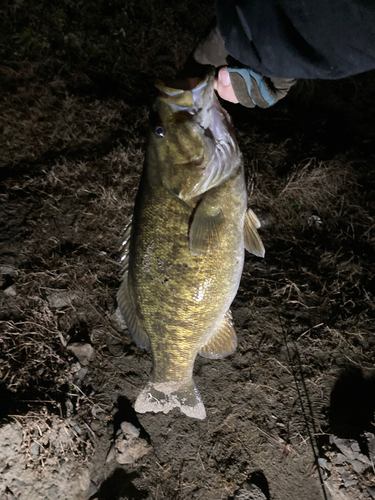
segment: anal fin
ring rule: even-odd
[[[259,220],[255,214],[251,209],[248,209],[245,215],[244,222],[244,237],[245,247],[247,251],[259,257],[264,257],[265,253],[265,249],[262,241],[259,235],[257,230],[260,226]]]
[[[234,352],[237,346],[237,339],[232,320],[232,315],[229,309],[224,316],[223,320],[218,329],[205,345],[200,348],[199,354],[203,357],[211,359],[219,359],[228,356]]]

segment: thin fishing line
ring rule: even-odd
[[[304,378],[302,366],[298,348],[296,343],[294,342],[295,350],[296,348],[297,358],[299,365],[302,382],[302,384],[308,404],[308,409],[309,409],[313,427],[314,437],[310,430],[309,424],[306,413],[299,385],[295,368],[293,364],[289,348],[287,343],[287,339],[285,330],[281,322],[280,316],[278,310],[278,315],[279,321],[282,331],[287,353],[289,364],[291,368],[296,388],[306,426],[314,457],[315,462],[317,467],[318,473],[319,478],[323,493],[324,500],[328,500],[327,494],[319,464],[318,459],[318,455],[315,449],[314,443],[316,431],[310,398],[309,398]]]

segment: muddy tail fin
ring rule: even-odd
[[[181,412],[192,418],[203,419],[206,417],[205,409],[198,390],[192,380],[190,385],[174,382],[149,382],[139,395],[135,403],[135,410],[140,413],[151,412],[160,412],[167,413],[174,408],[180,408]]]

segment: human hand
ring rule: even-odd
[[[218,93],[221,98],[230,102],[235,103],[239,102],[234,92],[231,82],[229,73],[225,67],[224,67],[219,70],[218,75],[215,79],[214,84],[214,88]],[[201,80],[195,77],[193,78],[187,78],[188,83],[188,87],[191,89],[195,88],[195,86],[199,84]]]
[[[239,102],[234,92],[229,73],[226,68],[227,67],[222,67],[219,71],[217,78],[215,78],[214,87],[217,92],[221,98],[230,102],[235,103]]]
[[[234,61],[226,50],[224,41],[217,26],[216,26],[204,36],[195,49],[193,55],[194,60],[203,67],[209,65],[220,69],[214,83],[214,87],[221,98],[233,103],[239,103],[246,107],[253,108],[257,106],[261,108],[268,108],[287,95],[290,88],[296,81],[295,79],[287,78],[268,77],[257,72],[248,67],[244,66],[239,62]],[[228,67],[228,61],[232,61]]]

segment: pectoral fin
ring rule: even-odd
[[[245,247],[247,251],[259,257],[264,257],[265,253],[265,249],[257,230],[260,226],[259,220],[255,214],[251,209],[248,209],[245,215],[244,222],[244,237]]]
[[[190,252],[194,255],[199,255],[205,252],[211,247],[216,245],[219,239],[220,233],[225,221],[225,218],[220,207],[213,206],[203,201],[198,207],[194,215],[189,234],[189,244]]]
[[[200,348],[199,353],[202,357],[213,359],[217,359],[228,356],[234,352],[237,346],[237,337],[233,325],[231,312],[229,310],[224,316],[223,320],[218,329],[205,345]]]

